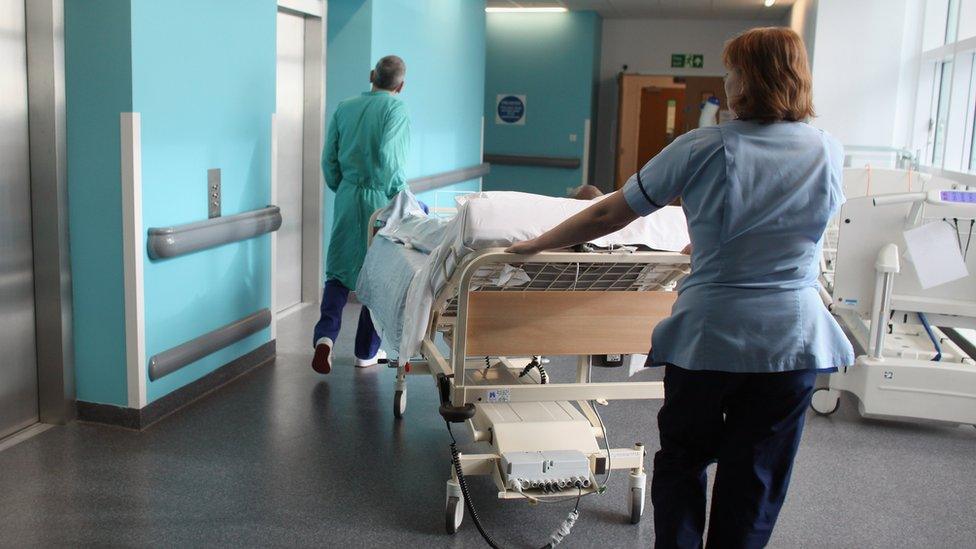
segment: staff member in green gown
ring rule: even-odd
[[[326,183],[336,196],[320,319],[314,329],[313,343],[315,350],[312,366],[317,373],[328,374],[332,366],[332,349],[340,329],[342,311],[351,288],[355,287],[365,255],[368,224],[372,213],[385,205],[406,186],[404,168],[409,147],[409,121],[405,105],[397,96],[403,89],[406,70],[404,60],[392,55],[381,58],[370,74],[371,91],[343,101],[338,106],[328,126],[327,140],[322,155],[322,166]],[[368,310],[364,307],[360,315],[355,344],[356,364],[359,368],[371,366],[385,358]]]

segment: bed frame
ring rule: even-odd
[[[527,256],[505,253],[501,248],[468,253],[435,298],[431,318],[420,349],[424,359],[389,364],[397,370],[394,415],[401,419],[407,407],[406,375],[432,374],[441,395],[441,413],[448,422],[466,423],[474,441],[488,443],[491,452],[458,455],[463,475],[490,475],[496,483],[499,498],[540,500],[567,497],[567,492],[553,494],[531,489],[515,491],[505,484],[500,467],[503,453],[572,450],[580,451],[590,459],[590,477],[582,494],[598,491],[597,477],[611,470],[629,470],[628,500],[631,522],[636,524],[642,515],[645,497],[644,448],[640,442],[629,448],[609,448],[603,423],[593,404],[604,405],[613,400],[663,399],[663,382],[591,382],[591,354],[647,354],[653,328],[671,313],[677,283],[690,271],[690,257],[674,252],[548,252]],[[578,357],[575,383],[549,383],[543,369],[531,369],[527,375],[519,375],[536,356],[573,355]],[[454,469],[447,483],[445,522],[448,533],[456,533],[463,517],[463,495]],[[518,285],[500,284],[498,274],[510,268],[520,269],[529,280]],[[439,333],[450,351],[445,354],[435,341]]]

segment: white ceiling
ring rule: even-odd
[[[763,0],[550,0],[546,1],[524,0],[486,0],[489,7],[515,7],[562,6],[572,10],[590,10],[598,12],[603,18],[672,18],[695,19],[752,19],[780,21],[789,13],[789,9],[795,0],[777,0],[773,7],[767,8],[763,6]]]

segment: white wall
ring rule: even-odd
[[[915,125],[916,106],[918,98],[920,71],[920,54],[922,47],[922,40],[925,0],[906,0],[905,13],[900,56],[899,83],[896,106],[893,142],[895,146],[910,149],[919,141],[916,137],[920,129],[922,136],[927,135],[927,124]],[[924,136],[921,140],[924,144]]]
[[[603,21],[596,141],[595,170],[593,183],[605,189],[612,188],[615,152],[618,95],[617,76],[627,64],[627,72],[652,75],[719,76],[725,75],[721,55],[725,42],[735,35],[753,27],[770,25],[770,21],[732,20],[681,20],[673,19],[639,20],[607,19]],[[700,69],[671,69],[670,64],[671,53],[704,53],[704,67]]]
[[[917,17],[920,0],[819,0],[816,10],[815,48],[813,61],[814,99],[817,116],[814,124],[828,131],[845,145],[896,146],[900,147],[908,145],[915,89],[917,85],[917,35],[905,31],[921,24]]]
[[[802,37],[806,46],[809,59],[812,61],[814,57],[815,45],[815,38],[817,11],[818,0],[796,0],[791,7],[786,24],[788,26]]]

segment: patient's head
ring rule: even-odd
[[[591,200],[598,197],[603,196],[604,193],[599,189],[592,185],[583,185],[574,190],[571,198],[582,200]]]

